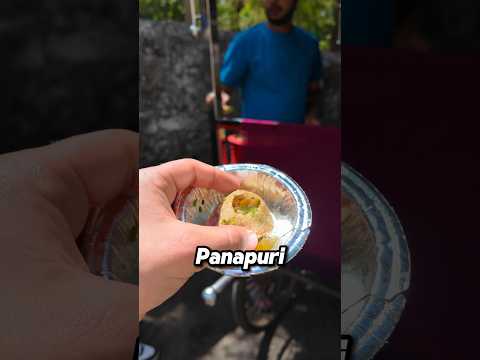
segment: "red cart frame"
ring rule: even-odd
[[[291,263],[292,266],[315,272],[328,282],[339,283],[341,271],[341,234],[340,230],[341,214],[341,177],[340,130],[336,128],[289,124],[272,121],[261,121],[249,119],[234,119],[217,122],[217,143],[220,164],[235,163],[258,163],[270,165],[288,174],[304,189],[311,203],[313,218],[312,230],[304,248]]]

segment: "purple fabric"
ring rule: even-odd
[[[477,322],[467,320],[476,305],[466,306],[465,290],[454,289],[455,284],[465,283],[474,284],[478,279],[473,270],[471,283],[463,276],[451,275],[451,268],[459,269],[468,268],[478,261],[478,236],[465,234],[468,224],[478,223],[478,202],[471,200],[474,193],[478,193],[478,188],[471,189],[471,174],[478,163],[470,149],[478,146],[478,132],[466,131],[464,125],[470,121],[478,121],[478,57],[445,55],[422,54],[390,49],[344,48],[342,54],[342,158],[373,183],[393,206],[405,230],[411,254],[412,266],[412,278],[405,311],[392,337],[376,359],[432,359],[469,358],[460,354],[470,348],[464,342]]]

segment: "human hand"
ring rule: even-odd
[[[3,359],[131,359],[136,338],[138,334],[138,319],[136,314],[138,303],[138,287],[120,282],[110,281],[91,274],[75,242],[86,222],[89,210],[103,205],[119,196],[137,193],[138,176],[138,134],[120,130],[110,130],[74,137],[48,146],[2,155],[0,160],[0,215],[3,221],[0,257],[0,281],[2,288],[0,317],[3,321],[0,333],[0,348]]]
[[[185,159],[171,162],[158,166],[140,170],[139,182],[139,315],[142,319],[146,312],[159,305],[172,295],[197,271],[202,269],[193,265],[195,253],[197,246],[207,246],[214,250],[254,250],[258,242],[255,234],[243,228],[234,226],[203,226],[180,222],[176,218],[171,206],[177,194],[181,191],[191,186],[216,189],[221,192],[230,192],[240,187],[240,179],[232,175],[195,160]]]
[[[321,122],[319,118],[317,116],[313,115],[311,116],[306,116],[305,120],[305,124],[308,125],[317,126],[321,126]]]
[[[221,95],[222,109],[225,114],[228,114],[233,112],[233,108],[230,104],[231,98],[230,94],[225,91],[221,91]],[[213,92],[209,92],[211,93],[208,93],[205,99],[206,104],[208,105],[212,105],[214,101],[215,95]]]

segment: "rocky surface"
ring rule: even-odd
[[[187,24],[169,21],[158,22],[141,19],[139,23],[141,71],[140,81],[141,101],[140,113],[141,149],[141,165],[145,166],[185,157],[192,157],[207,162],[212,162],[209,112],[204,102],[204,96],[211,90],[208,42],[205,38],[194,38],[190,32]],[[326,90],[323,97],[320,117],[329,125],[338,125],[340,100],[340,58],[335,53],[324,54],[326,81]],[[225,50],[234,34],[220,32],[221,50]],[[239,99],[235,98],[233,103],[235,108],[239,109]]]
[[[140,44],[141,74],[140,79],[141,87],[140,130],[142,135],[141,146],[141,162],[143,166],[156,164],[166,161],[186,157],[192,157],[207,162],[211,161],[211,148],[209,118],[208,110],[204,102],[205,95],[210,91],[210,70],[208,43],[206,39],[193,37],[186,23],[140,20]],[[221,34],[223,49],[232,34]]]

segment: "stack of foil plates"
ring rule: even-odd
[[[410,282],[410,258],[408,246],[403,229],[393,209],[377,189],[363,177],[347,165],[343,163],[342,168],[342,304],[342,334],[352,335],[354,343],[352,358],[360,360],[371,359],[381,348],[392,333],[401,316],[406,303],[406,295]]]

